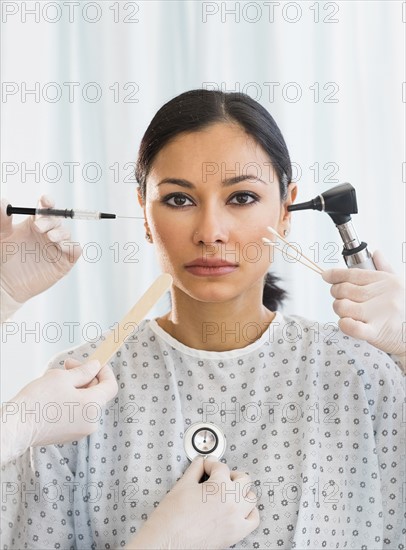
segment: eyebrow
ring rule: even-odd
[[[222,186],[228,186],[236,184],[246,180],[255,180],[261,182],[266,185],[268,184],[256,176],[248,174],[244,174],[246,175],[241,175],[226,179],[222,181]],[[186,188],[192,189],[196,188],[194,184],[184,179],[180,178],[172,178],[168,177],[170,178],[165,178],[158,183],[157,186],[164,184],[176,184]]]

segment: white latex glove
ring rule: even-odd
[[[223,549],[243,539],[259,526],[259,513],[256,505],[257,497],[250,489],[251,479],[245,472],[230,471],[227,465],[212,457],[204,458],[197,456],[182,477],[156,508],[133,540],[126,546],[127,550],[167,549],[190,550]],[[205,471],[211,477],[202,484],[198,483]]]
[[[332,284],[331,295],[335,298],[333,309],[340,318],[338,322],[339,328],[346,334],[359,339],[366,340],[375,347],[389,354],[393,354],[404,360],[406,352],[406,336],[405,287],[401,277],[397,276],[379,250],[372,255],[377,271],[353,268],[335,269],[327,270],[321,275],[325,281]]]
[[[7,199],[2,199],[1,203],[0,218],[1,266],[0,283],[1,289],[17,303],[22,303],[47,289],[68,273],[81,254],[81,248],[78,243],[70,242],[70,232],[61,225],[61,218],[41,216],[31,216],[18,225],[12,225],[13,216],[6,215]],[[41,196],[36,208],[51,208],[55,205],[49,197]]]
[[[68,442],[82,438],[97,430],[103,406],[116,395],[118,389],[116,380],[110,366],[101,367],[99,361],[90,361],[84,364],[71,359],[65,362],[65,370],[53,369],[46,371],[44,375],[28,384],[11,400],[3,404],[1,410],[1,463],[3,464],[24,453],[27,447]]]

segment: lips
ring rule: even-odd
[[[227,275],[237,270],[238,268],[238,264],[234,264],[223,260],[214,258],[208,259],[197,258],[192,262],[186,265],[185,264],[185,269],[191,274],[195,276],[202,277],[215,277]]]
[[[238,264],[234,263],[227,262],[223,260],[214,258],[208,259],[197,258],[193,261],[185,265],[186,268],[191,267],[204,267],[208,268],[227,267],[237,267]]]

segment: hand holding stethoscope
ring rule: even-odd
[[[218,549],[227,548],[243,539],[259,526],[259,513],[256,505],[257,497],[249,488],[252,482],[250,476],[244,472],[230,471],[227,465],[219,461],[214,454],[205,458],[198,453],[182,477],[164,498],[132,541],[126,546],[127,550],[138,550],[162,548],[193,549]],[[206,423],[205,427],[195,435],[195,445],[209,446],[215,444],[215,437],[204,442],[205,436],[204,432],[210,423]],[[200,484],[203,473],[209,477],[209,481]]]

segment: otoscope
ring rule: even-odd
[[[342,183],[319,195],[315,198],[307,202],[288,206],[288,211],[306,210],[310,209],[314,210],[325,211],[331,218],[338,229],[344,244],[342,254],[348,268],[358,268],[363,269],[376,270],[372,257],[367,248],[367,243],[360,241],[354,228],[352,223],[350,214],[354,214],[358,213],[356,194],[354,187],[349,183]]]

